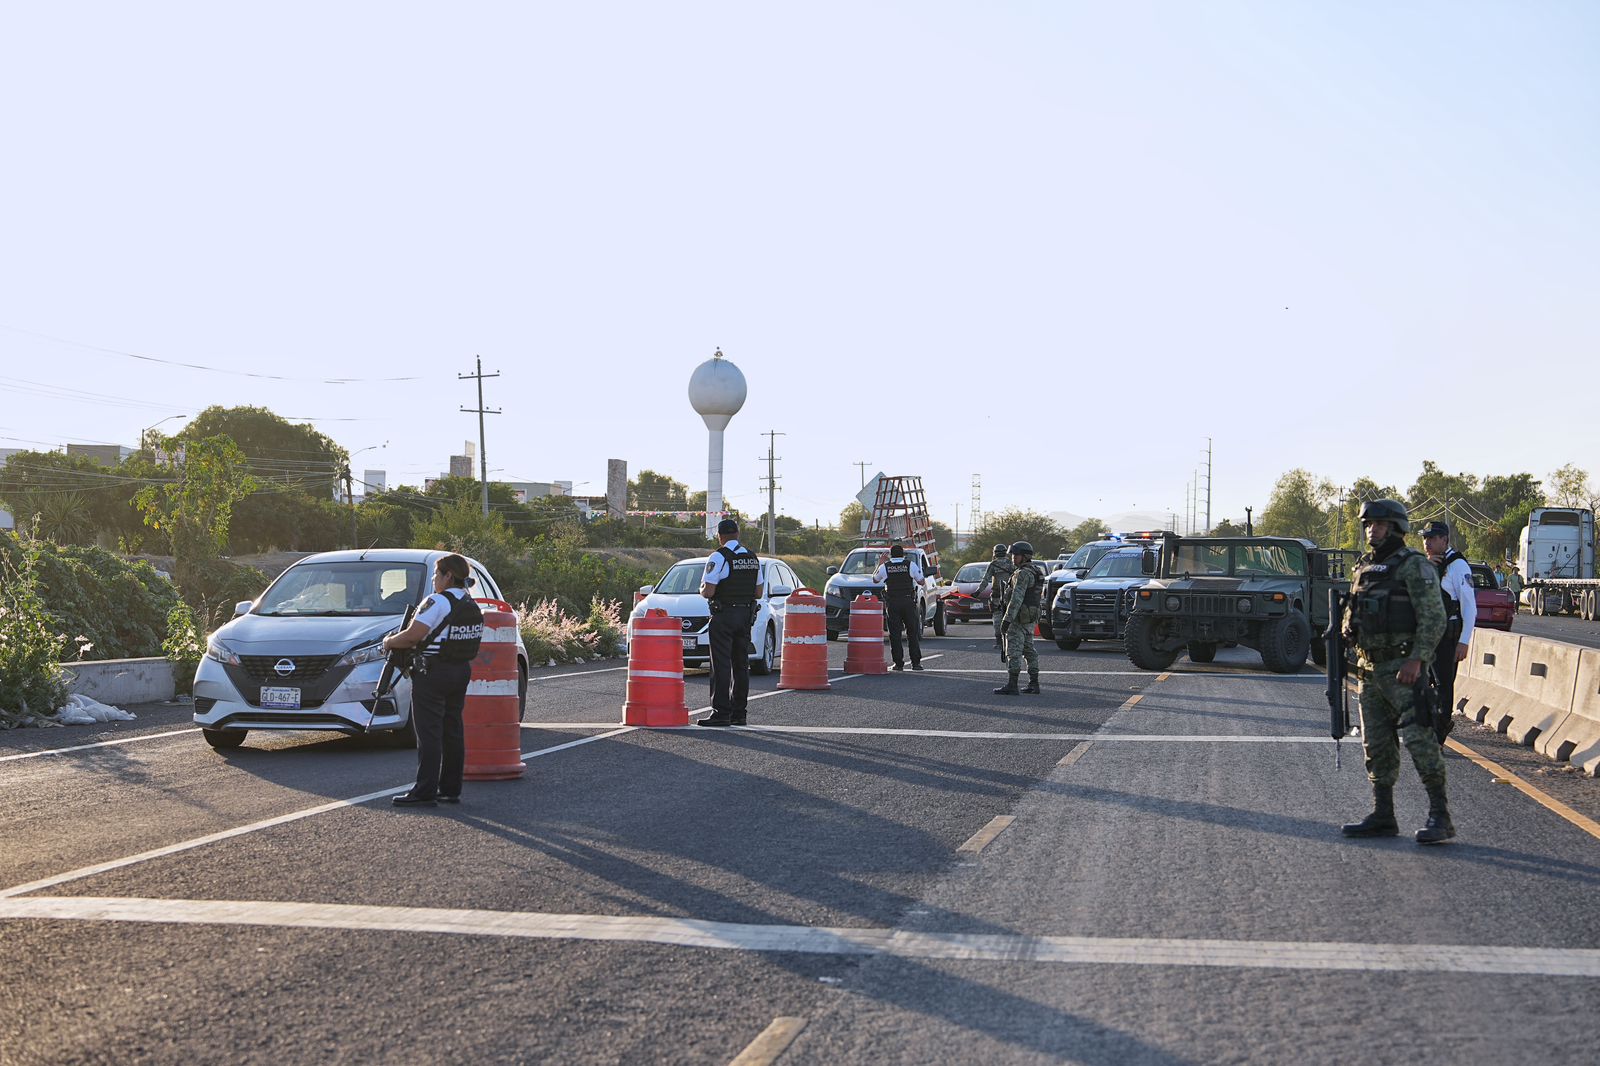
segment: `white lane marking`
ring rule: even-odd
[[[781,1016],[776,1018],[734,1059],[730,1061],[730,1066],[769,1066],[782,1056],[807,1024],[806,1017]]]
[[[209,844],[296,821],[331,811],[362,804],[407,791],[411,788],[411,782],[400,786],[328,803],[184,841],[125,857],[81,868],[9,888],[0,891],[0,899],[17,896],[189,850]],[[613,728],[608,732],[542,749],[521,753],[521,759],[536,758],[633,731],[636,727]]]
[[[1170,677],[1243,679],[1250,678],[1266,681],[1285,682],[1305,681],[1326,684],[1323,675],[1279,675],[1267,673],[1207,671],[1173,671],[1154,677],[1148,671],[1134,670],[1040,670],[1042,676],[1093,676],[1108,677],[1133,676],[1150,677],[1152,681],[1164,681]],[[1010,671],[1002,668],[974,667],[970,668],[941,668],[927,672],[949,674],[1005,674]]]
[[[998,815],[956,849],[957,853],[966,854],[978,854],[1016,820],[1013,815]]]
[[[1058,761],[1057,765],[1062,767],[1072,765],[1080,759],[1092,746],[1093,741],[1083,741],[1074,746],[1068,754]]]
[[[529,682],[557,680],[569,677],[585,676],[627,670],[627,665],[609,668],[605,668],[556,674],[538,675],[539,676],[530,675]]]
[[[103,747],[128,744],[137,742],[193,733],[200,731],[197,727],[152,734],[145,734],[119,739],[61,748],[56,748],[24,753],[0,756],[0,762],[34,758],[49,755],[55,755],[87,750]]]
[[[743,727],[749,731],[802,734],[834,734],[990,740],[1107,741],[1164,743],[1180,742],[1204,743],[1317,744],[1333,744],[1332,739],[1326,736],[1277,736],[1130,734],[1082,733],[1000,732],[911,729],[875,727],[752,725]]]
[[[0,919],[34,919],[362,930],[661,944],[697,948],[976,961],[1348,971],[1468,973],[1600,978],[1600,949],[1447,944],[1403,944],[935,933],[876,928],[741,924],[666,917],[563,914],[260,901],[200,900],[65,896],[0,900]]]

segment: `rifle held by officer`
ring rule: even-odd
[[[1434,685],[1431,673],[1428,669],[1423,669],[1413,687],[1413,713],[1414,723],[1420,727],[1433,730],[1437,736],[1441,721],[1441,709],[1438,705],[1438,691]],[[1441,736],[1440,740],[1441,746],[1444,740]]]
[[[369,730],[379,704],[393,689],[399,678],[411,674],[419,648],[393,648],[388,653],[384,666],[374,690],[372,711],[367,726]],[[406,608],[401,623],[390,635],[403,633],[410,628],[419,607],[414,603]]]
[[[1346,680],[1348,671],[1347,652],[1343,636],[1343,612],[1348,598],[1337,589],[1330,589],[1328,626],[1325,632],[1327,689],[1326,693],[1330,710],[1330,734],[1335,743],[1336,753],[1336,770],[1342,769],[1341,741],[1349,733],[1350,721]]]

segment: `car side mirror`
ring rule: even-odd
[[[1141,554],[1141,574],[1148,576],[1156,574],[1157,570],[1157,555],[1155,551],[1151,549],[1145,549]]]
[[[792,587],[781,584],[775,584],[768,591],[769,598],[779,598],[791,595],[795,591]]]
[[[236,602],[233,613],[236,618],[247,613],[253,605],[253,601],[249,600],[245,600]]]
[[[652,584],[648,584],[640,587],[638,591],[642,595],[647,596],[653,593],[655,586]]]
[[[831,565],[826,568],[826,574],[830,576],[836,575],[840,571],[838,566]]]
[[[1087,577],[1089,573],[1089,568],[1080,568],[1075,571],[1077,578],[1081,580]]]

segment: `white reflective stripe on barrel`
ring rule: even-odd
[[[822,614],[826,612],[824,606],[819,605],[797,604],[790,602],[785,608],[787,613],[802,614]]]
[[[882,635],[875,635],[873,636],[851,636],[846,639],[850,642],[863,642],[882,643]]]
[[[510,626],[491,628],[485,626],[482,635],[482,641],[488,643],[516,643],[518,632],[515,626]]]
[[[682,672],[651,671],[630,669],[629,674],[629,678],[648,678],[671,679],[681,680],[684,676]]]
[[[511,680],[474,680],[470,682],[467,691],[467,696],[489,696],[493,697],[508,696],[516,697],[519,693],[518,682],[515,678]]]
[[[822,644],[827,642],[826,635],[802,636],[791,636],[786,634],[784,638],[784,644]]]

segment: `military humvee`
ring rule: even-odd
[[[1149,549],[1142,558],[1143,567],[1156,578],[1136,592],[1124,639],[1129,659],[1142,670],[1165,670],[1184,649],[1194,663],[1212,662],[1219,645],[1236,644],[1259,650],[1265,667],[1276,672],[1293,673],[1301,669],[1309,655],[1321,666],[1326,658],[1325,645],[1318,637],[1327,627],[1328,589],[1348,590],[1347,573],[1356,553],[1321,549],[1309,540],[1283,537],[1167,537],[1160,553]]]

